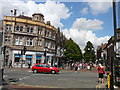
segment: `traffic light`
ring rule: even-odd
[[[24,47],[21,51],[21,55],[25,55],[26,51],[26,47],[24,45]]]
[[[26,51],[26,47],[24,45],[23,51],[23,55],[25,55]]]
[[[45,50],[44,55],[46,58],[46,52]]]

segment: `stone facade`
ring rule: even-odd
[[[46,57],[47,63],[55,64],[53,63],[55,56],[56,38],[57,28],[56,28],[50,24],[50,22],[49,20],[46,24],[44,21],[44,17],[43,14],[37,13],[36,13],[32,15],[34,17],[27,17],[22,15],[18,16],[4,16],[3,26],[3,30],[5,31],[4,35],[4,39],[3,46],[6,46],[5,61],[5,67],[6,65],[7,67],[12,59],[12,65],[15,67],[20,67],[22,62],[23,66],[23,67],[28,66],[28,62],[30,61],[32,65],[33,65],[38,62],[44,62],[44,53],[46,49],[47,51]],[[21,55],[21,51],[25,45],[26,49],[26,51],[25,55]]]

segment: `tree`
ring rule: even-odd
[[[80,48],[71,38],[66,42],[64,47],[66,51],[64,52],[65,58],[68,60],[66,61],[70,61],[71,60],[76,62],[77,61],[83,60],[82,59],[82,53]]]
[[[84,54],[84,59],[87,63],[88,62],[90,61],[95,62],[96,58],[96,57],[93,45],[90,41],[88,41],[86,47],[84,49],[85,53]]]

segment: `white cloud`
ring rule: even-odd
[[[88,4],[90,8],[93,15],[95,15],[108,12],[112,5],[112,2],[105,2],[105,0],[101,0],[101,2],[88,2]],[[103,2],[102,3],[102,1],[103,1]]]
[[[86,29],[84,30],[102,30],[104,28],[102,27],[103,21],[101,21],[97,19],[92,20],[90,19],[87,20],[86,18],[80,18],[76,19],[76,20],[73,24],[72,28],[82,30]]]
[[[91,31],[85,30],[72,29],[68,30],[66,29],[64,30],[63,31],[63,32],[66,36],[67,38],[71,38],[70,37],[79,45],[82,50],[83,51],[85,47],[87,41],[91,41],[93,44],[95,48],[96,49],[98,45],[101,45],[102,43],[106,43],[110,37],[108,36],[100,37],[100,38],[95,35],[96,34]]]
[[[95,48],[96,49],[98,45],[101,45],[102,43],[106,43],[110,37],[108,36],[101,37],[97,37],[95,33],[94,34],[92,30],[98,30],[102,29],[102,26],[100,26],[104,23],[101,21],[96,19],[92,20],[86,20],[86,18],[80,18],[76,19],[76,20],[73,24],[72,28],[68,30],[69,29],[66,29],[62,30],[64,34],[64,36],[65,34],[67,38],[71,38],[79,45],[82,50],[82,52],[85,47],[87,41],[91,41],[93,44]],[[91,30],[91,31],[89,30],[90,28]]]
[[[33,1],[28,0],[30,1],[28,1],[16,0],[13,0],[9,1],[4,1],[0,2],[2,5],[2,10],[1,8],[0,12],[2,12],[0,16],[1,17],[5,16],[6,15],[10,15],[10,10],[12,9],[16,9],[18,10],[18,14],[22,13],[23,11],[24,13],[24,14],[28,16],[32,16],[32,14],[37,12],[37,13],[39,12],[43,14],[44,14],[45,20],[47,21],[51,21],[51,24],[57,27],[61,27],[65,26],[59,21],[62,19],[70,18],[68,17],[72,14],[68,11],[70,10],[62,3],[57,2],[48,0],[43,4],[44,3],[37,4]]]
[[[82,9],[81,12],[84,16],[85,15],[88,13],[88,8],[86,7]]]

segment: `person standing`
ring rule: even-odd
[[[99,77],[98,80],[98,82],[104,83],[104,78],[103,80],[104,76],[103,76],[105,72],[104,70],[104,66],[103,68],[102,64],[99,64],[98,69],[97,67]]]
[[[79,70],[78,69],[78,65],[79,64],[75,63],[75,71]]]

